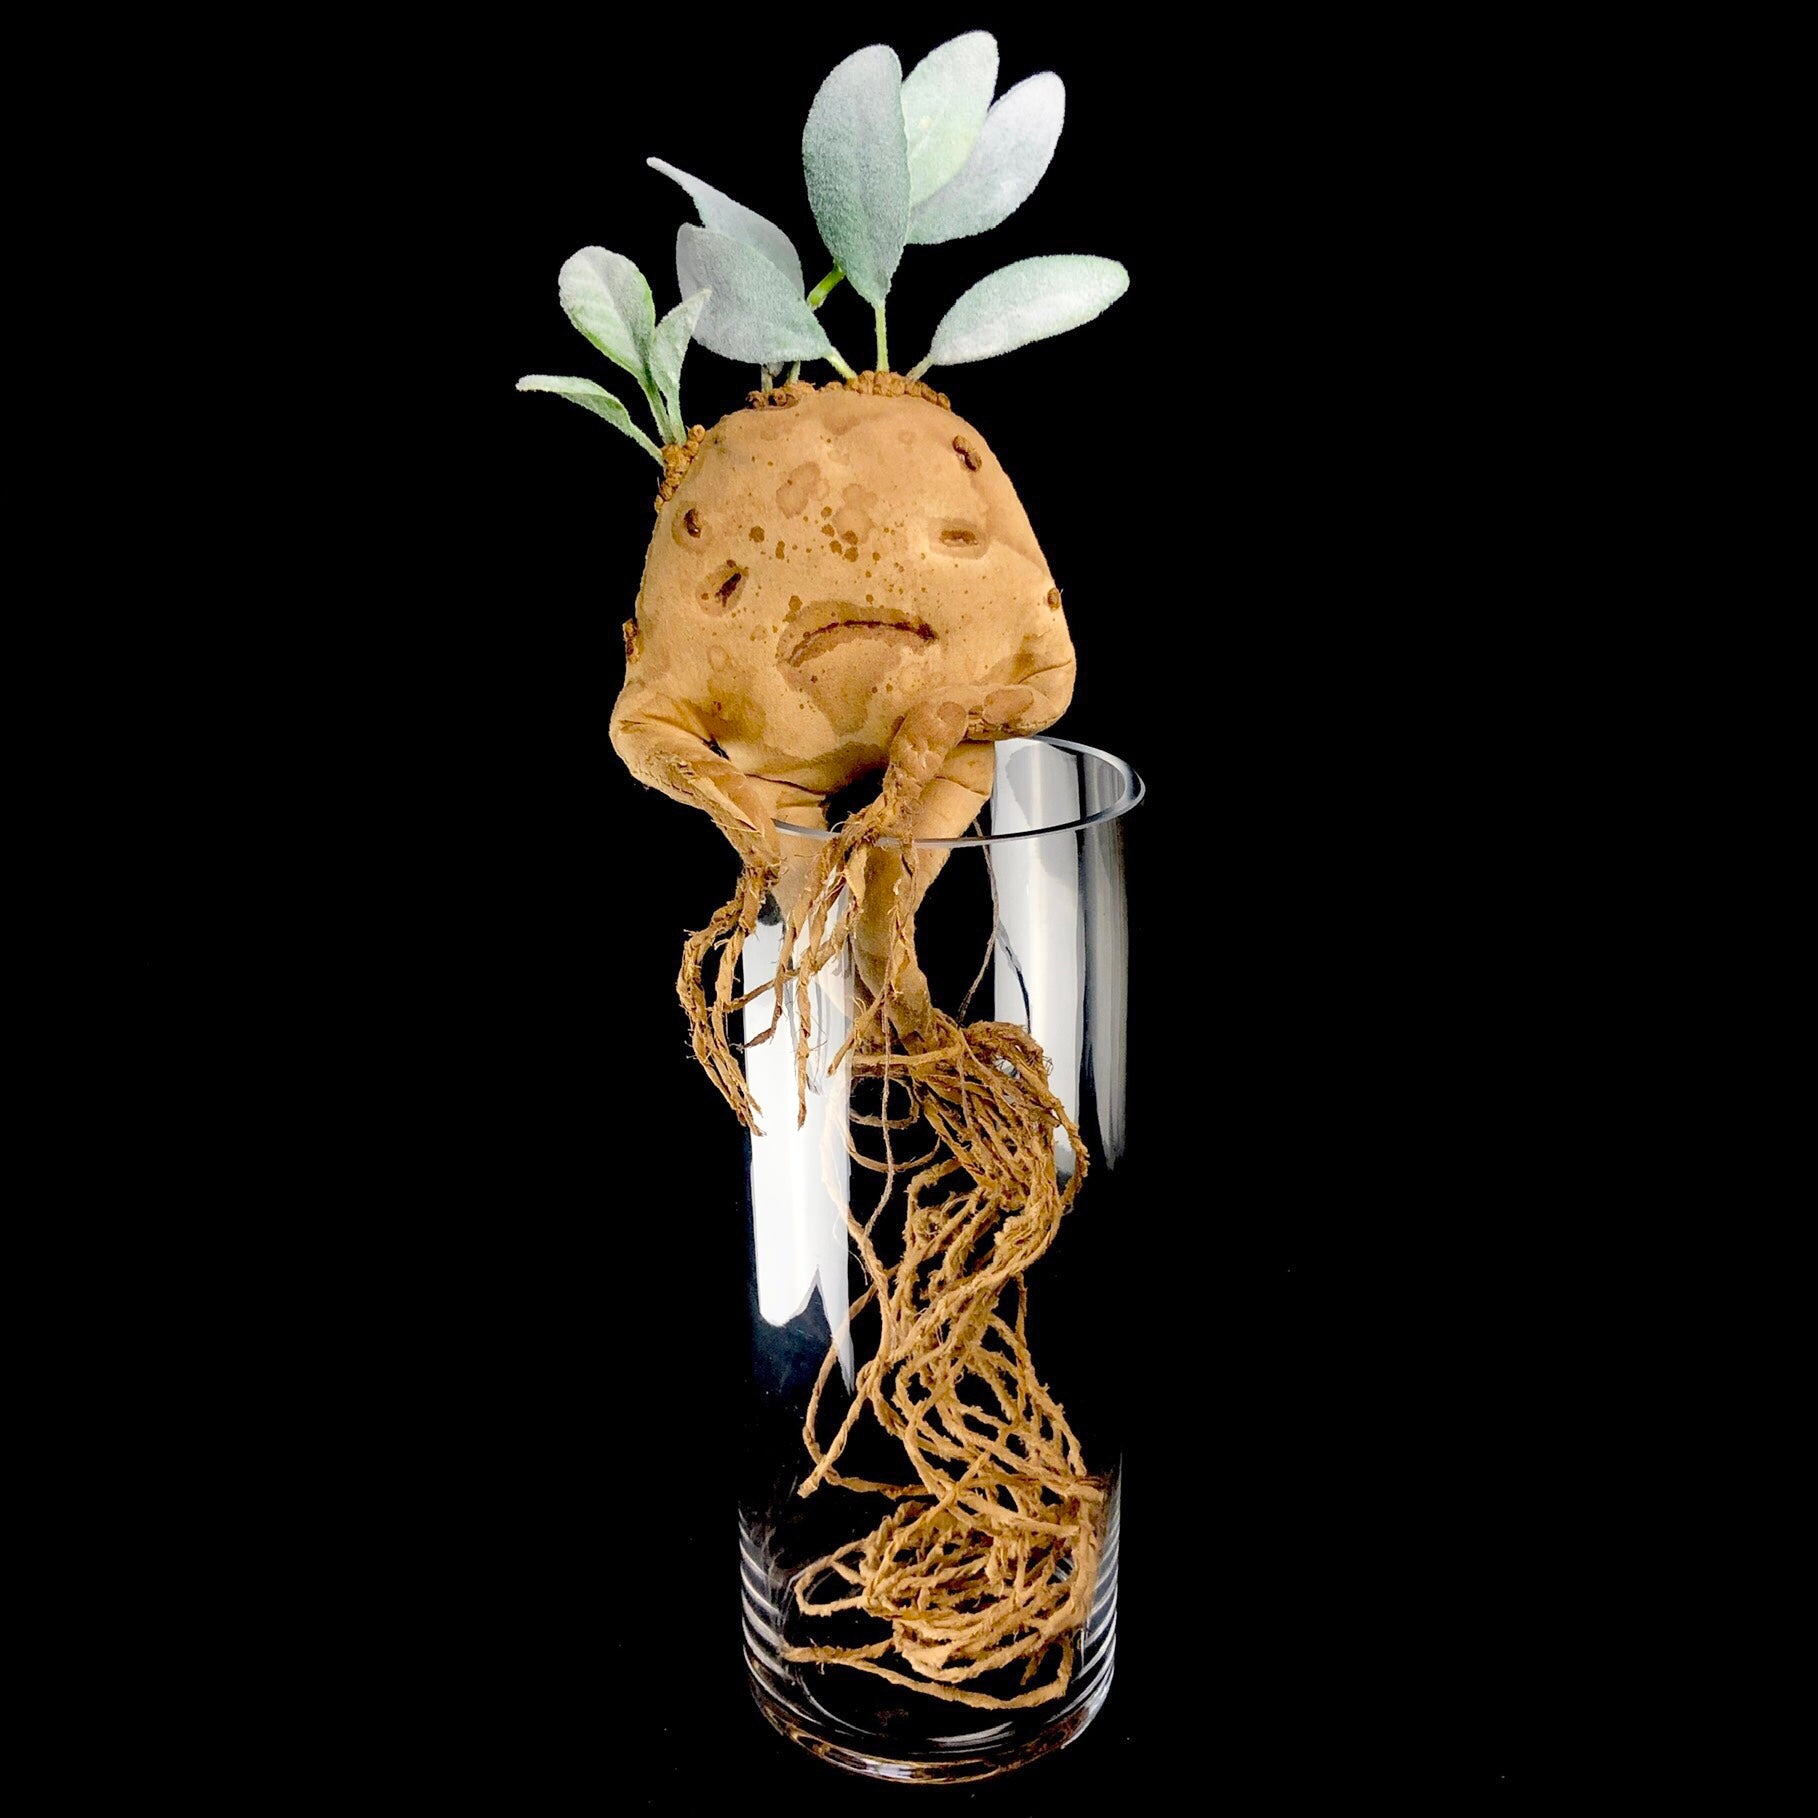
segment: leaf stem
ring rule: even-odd
[[[829,362],[842,377],[849,380],[857,377],[855,370],[850,366],[833,346],[830,342],[826,357]]]
[[[801,368],[801,360],[791,363],[785,383],[793,384],[798,381]]]
[[[671,433],[672,426],[666,413],[664,404],[654,383],[646,374],[639,374],[639,381],[656,427],[666,442],[675,440]]]
[[[623,426],[627,434],[655,460],[661,468],[665,466],[660,446],[652,442],[627,416]],[[668,431],[659,424],[659,430],[666,442],[670,440]]]
[[[930,367],[932,363],[931,359],[925,358],[907,373],[904,377],[910,382],[918,381]]]
[[[843,270],[837,263],[833,268],[808,295],[806,301],[810,310],[818,310],[829,294],[843,279],[845,275]]]
[[[877,362],[877,371],[882,372],[889,372],[889,363],[885,305],[879,304],[875,311]]]

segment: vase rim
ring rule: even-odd
[[[1147,790],[1140,776],[1129,763],[1104,750],[1067,739],[1042,735],[994,741],[1003,753],[1028,745],[1045,745],[1096,760],[1114,772],[1122,784],[1116,800],[1097,811],[1048,824],[1005,832],[940,839],[919,839],[914,842],[917,850],[946,850],[1007,845],[1014,842],[1078,831],[1121,818],[1141,803]],[[778,819],[778,833],[793,839],[824,842],[833,837],[834,829],[801,827]],[[888,837],[876,843],[891,849],[900,843]]]

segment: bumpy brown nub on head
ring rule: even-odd
[[[660,512],[664,504],[673,497],[706,436],[705,426],[695,425],[690,428],[687,440],[683,445],[668,444],[661,450],[665,473],[655,500],[655,509]]]
[[[920,380],[911,380],[893,372],[863,371],[851,379],[841,381],[838,388],[862,395],[890,397],[912,396],[934,404],[943,409],[951,409],[949,397]]]
[[[802,379],[768,390],[755,390],[747,394],[746,403],[750,409],[789,409],[820,390],[842,390],[861,395],[890,397],[913,396],[946,409],[952,408],[948,396],[923,382],[893,372],[869,370],[857,373],[852,379],[831,382],[825,389]]]

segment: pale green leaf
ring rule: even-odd
[[[713,293],[694,326],[693,338],[721,356],[757,365],[827,356],[830,344],[823,328],[800,294],[763,254],[737,239],[686,224],[678,230],[676,259],[679,288],[685,297],[707,289]]]
[[[764,254],[790,282],[798,296],[806,290],[800,258],[788,235],[768,219],[747,208],[704,181],[658,158],[649,158],[646,165],[675,180],[694,200],[701,225],[750,246]]]
[[[910,197],[912,209],[959,172],[988,115],[998,70],[998,49],[993,36],[975,30],[933,49],[904,79],[901,92],[911,182]]]
[[[610,360],[644,381],[646,348],[655,323],[654,304],[648,284],[632,260],[599,247],[585,247],[562,266],[560,284],[561,304],[578,330]]]
[[[950,309],[937,328],[929,354],[914,371],[914,377],[933,366],[951,366],[986,359],[1082,325],[1097,316],[1128,289],[1128,272],[1117,261],[1088,255],[1061,255],[1031,258],[1004,267],[973,285]]]
[[[984,232],[1002,222],[1031,195],[1052,159],[1064,119],[1065,91],[1060,77],[1045,71],[1016,85],[994,103],[961,169],[950,181],[921,201],[913,211],[908,237],[911,244],[936,244]]]
[[[875,306],[883,306],[906,242],[910,209],[910,177],[901,98],[902,72],[894,49],[876,44],[851,54],[829,74],[813,101],[803,135],[803,163],[810,203],[823,241],[857,292]]]
[[[653,332],[649,346],[650,376],[658,391],[668,420],[662,427],[670,440],[679,443],[686,439],[686,428],[680,407],[680,378],[684,357],[696,323],[712,292],[704,288],[688,298],[662,318]]]
[[[623,402],[598,385],[584,378],[530,375],[518,380],[516,389],[525,392],[545,392],[564,397],[603,418],[621,431],[662,464],[661,450],[634,424]]]

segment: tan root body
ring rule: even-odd
[[[991,792],[995,739],[1043,730],[1069,702],[1075,663],[1059,595],[1017,496],[983,437],[926,387],[869,373],[844,386],[784,386],[665,453],[665,476],[611,733],[616,749],[639,778],[712,815],[744,862],[738,893],[686,946],[679,985],[697,1057],[744,1123],[756,1116],[728,1019],[771,988],[795,1043],[798,1096],[806,1092],[808,981],[850,944],[862,1003],[837,1065],[884,1082],[880,1129],[885,1159],[852,1156],[884,1177],[870,1220],[847,1219],[869,1283],[848,1318],[876,1307],[881,1336],[834,1433],[816,1433],[837,1347],[824,1360],[803,1433],[813,1465],[800,1494],[831,1484],[889,1496],[893,1508],[875,1529],[797,1575],[796,1602],[808,1614],[860,1611],[889,1626],[872,1644],[785,1649],[788,1659],[862,1669],[931,1696],[1002,1709],[1060,1697],[1072,1674],[1073,1636],[1089,1610],[1102,1534],[1104,1484],[1089,1475],[1061,1409],[1037,1378],[1025,1339],[1026,1271],[1047,1249],[1087,1170],[1086,1148],[1047,1083],[1045,1058],[1024,1030],[995,1022],[964,1026],[933,1006],[915,956],[914,917],[945,856],[914,843],[963,835]],[[903,1449],[911,1477],[892,1485],[842,1477],[838,1461],[866,1411]],[[784,911],[780,974],[740,996],[737,961],[769,893]],[[881,793],[821,843],[787,839],[787,827],[825,829],[828,798],[860,777],[882,771]],[[876,1224],[904,1173],[908,1197],[900,1243],[880,1248]],[[912,1129],[933,1145],[909,1162],[895,1158],[894,1139]],[[1076,1160],[1065,1189],[1057,1182],[1055,1139],[1064,1130]],[[1017,1689],[978,1690],[973,1681],[1019,1666]]]

